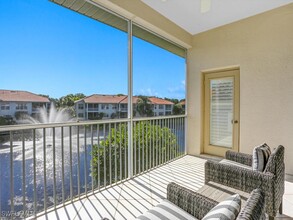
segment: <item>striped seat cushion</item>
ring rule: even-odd
[[[137,219],[144,220],[197,220],[197,218],[196,218],[174,204],[169,201],[165,199],[166,200],[164,200],[154,207],[146,212],[146,213],[138,217]]]
[[[240,211],[241,205],[241,199],[239,194],[234,194],[236,195],[231,196],[225,200],[221,202],[212,209],[206,214],[202,220],[235,220],[238,215]]]
[[[253,157],[252,168],[254,171],[258,171],[262,172],[264,171],[269,158],[271,154],[271,151],[269,146],[265,143],[259,146],[256,146],[253,151]]]

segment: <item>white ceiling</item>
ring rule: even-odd
[[[184,29],[191,34],[195,34],[221,26],[239,20],[288,4],[293,2],[293,0],[142,0],[143,2],[151,7]],[[208,11],[203,13],[201,7],[201,1],[208,1],[205,3],[211,3]]]

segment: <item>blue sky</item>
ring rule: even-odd
[[[72,93],[83,93],[87,95],[96,94],[110,94],[127,93],[127,34],[108,26],[78,14],[46,0],[9,0],[0,2],[0,89],[23,90],[29,91],[39,94],[45,94],[51,97],[56,98]],[[134,95],[146,95],[181,99],[185,97],[185,60],[175,55],[134,37],[133,44],[133,72]]]

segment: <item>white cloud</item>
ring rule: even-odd
[[[180,99],[185,97],[185,80],[182,80],[179,85],[171,88],[168,88],[168,92],[169,94],[168,96],[172,98],[176,98]]]
[[[179,83],[181,84],[175,87],[169,88],[168,87],[168,91],[169,93],[180,92],[184,92],[185,90],[185,80],[183,80]]]
[[[154,96],[159,96],[159,94],[156,90],[149,88],[145,89],[140,89],[139,94],[136,95]]]

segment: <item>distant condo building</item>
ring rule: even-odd
[[[38,109],[43,106],[47,108],[49,107],[50,102],[48,98],[29,92],[25,91],[9,90],[0,90],[0,116],[15,119],[18,113],[23,114],[34,115],[38,113]]]
[[[77,117],[82,120],[104,119],[117,118],[126,118],[128,111],[128,97],[125,95],[101,95],[95,94],[90,96],[86,97],[75,102],[75,108]],[[154,114],[154,116],[158,116],[171,115],[172,113],[174,103],[166,100],[154,97],[147,97],[152,110]],[[140,97],[134,96],[132,101],[134,106],[135,111],[137,104]],[[139,113],[136,110],[135,112],[136,116],[139,116]]]
[[[174,103],[164,99],[153,97],[148,97],[148,98],[151,103],[153,112],[154,112],[154,116],[160,116],[171,115],[173,110]]]

